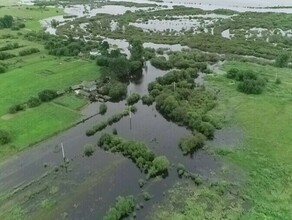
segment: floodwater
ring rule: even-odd
[[[131,118],[125,117],[117,123],[91,137],[85,136],[85,131],[101,121],[116,113],[121,112],[125,107],[125,102],[113,103],[107,102],[108,111],[104,116],[98,115],[22,152],[0,165],[0,210],[4,213],[9,210],[5,204],[18,203],[20,207],[26,211],[30,219],[101,219],[105,213],[114,203],[116,197],[120,195],[134,195],[137,200],[144,203],[144,209],[137,211],[137,219],[145,219],[146,214],[150,212],[154,206],[159,204],[164,198],[164,192],[171,188],[177,181],[181,181],[176,174],[176,165],[181,162],[189,171],[201,174],[206,179],[214,179],[214,174],[219,173],[222,165],[222,161],[202,150],[191,156],[184,156],[178,146],[179,140],[184,136],[190,134],[188,130],[164,119],[156,110],[154,106],[145,106],[140,102],[136,104],[138,110]],[[138,184],[138,179],[145,179],[146,175],[140,172],[134,163],[118,154],[106,152],[96,146],[94,155],[88,158],[83,156],[84,145],[89,143],[95,146],[100,135],[104,132],[112,132],[113,128],[117,129],[118,134],[125,138],[141,141],[148,145],[157,155],[166,155],[172,164],[167,178],[158,180],[149,180],[144,187],[153,197],[150,201],[144,202],[141,196],[142,192]],[[157,69],[147,62],[142,78],[129,84],[127,92],[132,93],[147,94],[147,85],[159,76],[163,76],[166,72]],[[66,8],[65,11],[71,15],[83,16],[87,15],[91,16],[97,13],[113,12],[112,7],[104,7],[90,10],[83,6]],[[82,110],[84,119],[99,112],[100,103],[92,103]],[[143,47],[160,48],[167,48],[174,51],[178,51],[187,47],[176,45],[152,44],[154,43],[144,43]],[[124,40],[117,40],[105,38],[111,44],[115,44],[129,55],[128,42]],[[50,20],[57,19],[63,23],[63,17],[53,17],[41,22],[54,35],[54,30],[50,28]],[[65,153],[68,162],[64,168],[60,143],[64,143]],[[54,205],[54,209],[46,209],[44,201],[50,200]],[[11,192],[2,205],[1,195]],[[120,13],[123,7],[117,6],[115,13]],[[220,135],[215,137],[221,141]]]
[[[25,187],[6,201],[23,201],[22,208],[31,213],[32,218],[40,218],[43,209],[40,204],[46,199],[52,199],[56,204],[56,208],[47,212],[43,218],[47,219],[68,217],[70,219],[100,219],[114,202],[116,197],[120,195],[134,195],[139,201],[144,203],[144,208],[137,212],[138,219],[143,219],[146,214],[150,212],[151,208],[163,200],[163,193],[179,180],[176,171],[176,163],[182,163],[190,171],[198,173],[207,178],[213,178],[213,173],[220,172],[221,161],[201,150],[192,157],[183,155],[178,146],[180,138],[191,133],[188,130],[164,119],[156,110],[154,106],[145,106],[140,102],[136,104],[138,110],[131,118],[125,117],[119,122],[111,126],[91,137],[85,136],[85,131],[97,123],[116,113],[121,112],[125,107],[125,102],[113,103],[107,103],[108,111],[104,116],[98,115],[70,129],[19,154],[0,166],[0,194],[6,192]],[[169,177],[158,181],[150,180],[144,188],[153,195],[153,199],[145,203],[141,196],[142,192],[138,185],[138,180],[145,177],[132,162],[118,154],[106,152],[97,147],[93,156],[89,158],[83,156],[83,146],[89,143],[96,145],[99,135],[104,132],[111,132],[115,127],[119,135],[125,138],[141,141],[148,145],[157,155],[166,155],[173,166],[169,171]],[[164,75],[165,71],[158,70],[148,62],[143,73],[143,78],[137,82],[130,83],[127,91],[142,94],[147,94],[147,85],[157,77]],[[91,103],[82,112],[84,118],[97,113],[99,108],[99,103]],[[66,156],[69,160],[67,171],[61,167],[58,172],[54,171],[55,167],[60,167],[63,163],[60,143],[64,144]],[[33,193],[36,188],[46,187],[49,182],[49,186],[27,201],[25,195]],[[57,192],[52,194],[54,188]],[[48,172],[46,176],[40,177]]]

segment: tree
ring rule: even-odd
[[[151,177],[152,176],[156,176],[162,174],[167,173],[168,169],[170,165],[170,163],[166,156],[159,156],[155,158],[152,163],[152,166],[149,173]]]
[[[132,105],[136,103],[140,100],[140,95],[136,93],[134,93],[130,95],[127,99],[128,100],[126,100],[128,105]]]
[[[191,154],[195,151],[203,147],[205,138],[205,136],[200,133],[197,133],[193,135],[190,135],[181,139],[179,145],[184,154]]]
[[[144,48],[142,42],[139,40],[133,40],[130,42],[131,46],[130,50],[131,54],[131,60],[136,61],[144,62],[143,61]]]
[[[93,152],[94,154],[94,149],[93,145],[89,144],[86,144],[84,147],[84,155],[88,157],[92,156]]]
[[[123,84],[125,83],[116,82],[114,83],[112,83],[108,84],[109,91],[108,95],[110,96],[113,101],[117,101],[121,100],[125,98],[127,94],[127,85]]]
[[[58,96],[56,91],[47,89],[42,91],[38,94],[39,99],[43,102],[47,102],[52,100]]]
[[[40,105],[41,105],[41,100],[39,98],[35,97],[31,97],[28,101],[27,103],[30,108],[36,107]]]
[[[130,72],[130,68],[129,61],[124,57],[117,57],[119,58],[111,59],[109,63],[109,68],[113,75],[117,77],[119,79],[125,81],[128,79],[129,79]]]
[[[13,24],[14,19],[13,18],[12,16],[8,15],[4,15],[4,17],[1,17],[0,20],[0,28],[11,28]]]
[[[102,116],[103,115],[106,113],[107,109],[107,105],[105,103],[101,103],[99,108],[99,112]]]
[[[281,53],[283,54],[279,54],[275,61],[275,66],[280,67],[280,68],[287,67],[289,62],[290,56],[288,53]]]

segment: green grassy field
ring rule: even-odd
[[[64,15],[63,9],[46,7],[45,9],[42,9],[38,7],[32,6],[17,6],[13,5],[15,6],[9,6],[0,8],[0,14],[1,16],[6,15],[10,15],[16,17],[20,19],[24,19],[26,27],[25,27],[23,31],[29,31],[33,30],[37,31],[42,29],[42,28],[39,21],[46,18],[54,16],[63,15]],[[15,31],[8,30],[4,30],[6,33],[15,33]],[[0,34],[3,33],[3,30],[1,30],[0,29]]]
[[[291,219],[292,213],[292,150],[291,146],[292,140],[292,79],[292,69],[281,69],[270,66],[263,66],[251,63],[231,62],[227,62],[224,66],[223,70],[218,75],[208,76],[208,83],[211,88],[216,88],[220,89],[219,100],[219,104],[216,110],[218,114],[225,114],[229,124],[235,124],[243,129],[245,137],[243,142],[233,148],[223,149],[212,149],[228,161],[230,161],[245,174],[239,178],[239,192],[236,200],[230,203],[230,197],[232,194],[227,197],[219,191],[211,188],[188,191],[184,199],[184,207],[181,214],[171,202],[167,202],[162,210],[158,211],[157,218],[162,219],[169,216],[173,219],[188,219],[196,215],[198,219],[223,219],[223,217],[232,216],[228,219],[254,219],[258,220],[263,219]],[[251,69],[268,78],[269,82],[263,94],[259,95],[247,95],[237,92],[235,84],[224,76],[226,71],[234,67],[241,69]],[[196,195],[201,193],[208,194],[203,201],[207,201],[209,197],[218,202],[204,203],[201,198]],[[276,72],[283,82],[279,85],[275,85],[275,76]],[[170,194],[170,199],[173,194],[176,195],[183,193],[182,189],[179,190],[175,189]],[[240,206],[242,198],[246,205]],[[224,201],[218,200],[219,196]],[[217,217],[214,217],[214,212]]]
[[[73,110],[79,110],[87,104],[87,100],[86,102],[85,98],[79,97],[72,94],[68,94],[60,97],[54,100],[53,102],[57,104]]]
[[[57,99],[50,103],[12,115],[8,114],[9,108],[13,105],[25,102],[31,97],[36,97],[40,91],[45,89],[62,90],[80,82],[93,80],[99,78],[99,69],[93,61],[79,58],[59,58],[48,55],[42,44],[38,42],[32,42],[24,39],[22,35],[31,30],[41,30],[39,20],[48,17],[63,14],[62,10],[57,10],[53,8],[48,8],[41,10],[37,7],[29,6],[27,10],[26,6],[11,6],[0,8],[0,15],[11,15],[25,19],[26,28],[17,31],[13,31],[9,29],[0,29],[0,35],[11,34],[16,38],[10,38],[0,39],[0,45],[3,46],[9,43],[17,43],[24,47],[6,51],[8,53],[14,54],[18,57],[16,57],[1,61],[7,66],[7,71],[0,75],[0,93],[2,97],[0,100],[0,128],[6,130],[12,134],[14,140],[8,145],[0,147],[0,158],[2,159],[28,146],[70,126],[80,118],[79,110],[88,102],[84,99],[78,98],[73,95],[66,95]],[[25,56],[18,56],[19,51],[28,48],[38,48],[41,52]]]
[[[228,155],[228,158],[241,167],[248,175],[248,183],[243,192],[246,197],[251,204],[251,209],[244,217],[244,219],[290,219],[292,215],[292,149],[290,145],[292,142],[292,83],[292,69],[281,69],[269,66],[263,66],[247,63],[232,62],[225,65],[225,70],[235,67],[241,69],[252,69],[269,78],[270,82],[267,89],[262,95],[254,96],[250,96],[244,95],[232,90],[226,92],[225,96],[230,98],[226,105],[234,110],[234,121],[240,125],[244,130],[246,137],[239,149]],[[276,72],[281,79],[283,84],[278,85],[274,84]],[[224,80],[219,84],[226,87]]]
[[[13,134],[13,148],[11,145],[2,147],[0,149],[0,155],[10,154],[10,151],[17,151],[22,149],[30,144],[50,136],[58,131],[63,130],[72,124],[72,122],[76,121],[80,118],[80,114],[58,106],[51,103],[46,103],[36,108],[30,109],[24,112],[19,113],[15,115],[11,119],[7,120],[1,120],[0,128],[8,130]]]

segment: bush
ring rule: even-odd
[[[230,78],[240,82],[239,83],[237,86],[237,90],[244,93],[249,94],[261,94],[265,86],[265,80],[259,77],[258,74],[257,74],[250,70],[239,70],[235,68],[228,70],[226,77],[229,78]]]
[[[166,156],[160,156],[156,157],[153,161],[153,164],[151,169],[150,169],[149,173],[151,177],[163,174],[166,174],[170,165],[170,163]]]
[[[213,139],[214,135],[216,129],[215,128],[211,123],[207,122],[201,122],[200,127],[199,125],[198,131],[202,133],[204,135],[209,139]]]
[[[144,95],[143,97],[142,95],[142,103],[149,106],[150,105],[152,105],[155,100],[152,96],[148,95]]]
[[[17,104],[15,105],[14,105],[9,108],[9,112],[10,114],[14,114],[20,111],[26,110],[25,109],[25,105],[23,104]]]
[[[136,103],[140,100],[140,95],[136,93],[131,94],[130,96],[128,96],[127,100],[126,100],[128,105],[132,105]]]
[[[281,79],[278,77],[277,76],[275,83],[277,84],[281,84]]]
[[[30,108],[36,107],[40,105],[41,105],[41,100],[39,98],[35,97],[31,97],[28,101],[27,103]]]
[[[168,62],[164,56],[161,56],[153,58],[150,60],[151,64],[152,65],[157,68],[163,70],[168,70],[172,68],[171,64]]]
[[[105,103],[101,103],[101,105],[99,107],[99,112],[102,116],[103,115],[106,113],[107,109],[107,105]]]
[[[143,191],[142,195],[144,200],[147,201],[148,201],[152,198],[150,194],[148,192],[144,191]]]
[[[36,48],[28,48],[30,49],[26,49],[19,51],[19,56],[24,56],[40,52],[40,50]]]
[[[91,136],[95,134],[96,133],[94,129],[92,128],[93,129],[88,129],[86,132],[87,137],[88,136]]]
[[[261,80],[247,79],[239,83],[237,87],[238,91],[248,94],[261,94],[263,90],[264,86],[264,82]]]
[[[103,66],[108,67],[109,65],[109,59],[107,57],[103,56],[98,56],[96,60],[97,65],[99,66]]]
[[[123,197],[119,196],[116,200],[115,206],[114,207],[109,209],[103,219],[104,220],[119,220],[123,219],[131,214],[134,210],[135,206],[135,202],[133,196],[129,196]]]
[[[0,52],[0,60],[4,60],[12,58],[16,56],[16,55],[4,52]]]
[[[86,144],[84,147],[84,155],[88,157],[92,156],[93,152],[94,154],[94,149],[93,145],[89,144]]]
[[[179,163],[177,166],[177,172],[180,177],[184,175],[182,174],[184,174],[186,170],[185,171],[185,166],[184,165]]]
[[[192,135],[190,135],[181,139],[179,145],[184,154],[191,154],[197,150],[203,147],[205,139],[205,136],[199,133]]]
[[[4,130],[0,130],[0,145],[4,145],[10,143],[12,141],[12,137],[11,137],[10,133]]]
[[[42,91],[38,94],[39,99],[43,102],[47,102],[52,100],[58,96],[56,91],[55,90],[51,90],[47,89]]]

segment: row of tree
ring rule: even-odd
[[[164,175],[168,173],[168,169],[170,164],[168,160],[165,156],[157,156],[143,143],[135,141],[131,141],[127,140],[115,135],[111,134],[103,134],[100,138],[98,142],[98,146],[107,151],[116,152],[120,152],[126,157],[130,158],[142,172],[148,173],[148,178],[153,177],[160,175]]]
[[[16,104],[12,106],[9,108],[9,112],[10,114],[14,114],[20,111],[24,111],[27,108],[33,108],[38,106],[41,105],[42,102],[48,102],[54,99],[59,96],[55,90],[51,90],[47,89],[38,93],[38,97],[31,97],[27,102],[19,104]]]

